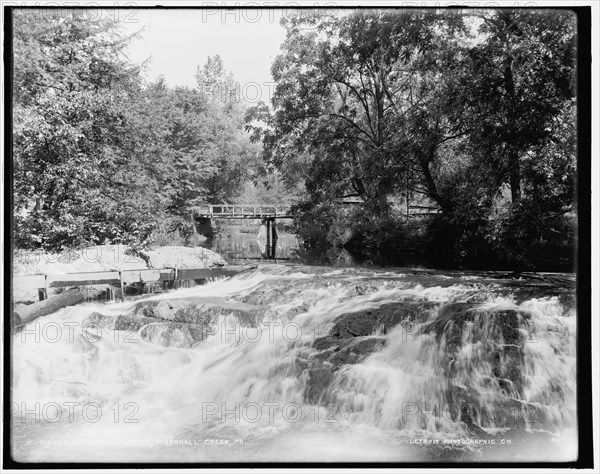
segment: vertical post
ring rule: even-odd
[[[271,231],[272,235],[271,242],[271,254],[272,258],[276,258],[276,247],[277,237],[276,226],[275,224],[276,220],[272,219]]]
[[[407,174],[406,181],[406,215],[407,221],[408,221],[410,217],[410,213],[409,194],[409,179]]]
[[[173,286],[176,290],[177,289],[179,288],[178,271],[178,270],[176,266],[174,269],[174,282]]]
[[[146,283],[143,279],[141,269],[139,272],[139,280],[142,294],[145,294],[146,292],[146,288],[147,284]]]
[[[49,294],[48,289],[48,274],[44,275],[44,288],[42,289],[38,289],[38,296],[40,301],[47,299]]]
[[[193,241],[193,247],[196,248],[197,246],[197,235],[198,235],[194,217],[194,215],[192,212],[191,217],[191,221],[193,233],[192,239]]]
[[[48,298],[48,279],[47,275],[44,275],[45,282],[44,284],[44,288],[38,288],[38,295],[39,301],[42,301]]]
[[[266,253],[268,259],[272,256],[271,253],[271,221],[268,217],[266,220]]]
[[[124,301],[124,284],[122,271],[119,271],[119,275],[121,292],[121,300]]]

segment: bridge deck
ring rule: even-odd
[[[208,205],[197,206],[193,208],[194,216],[202,218],[244,219],[283,218],[293,218],[290,208],[286,206],[281,206],[269,204],[206,204]],[[409,218],[419,218],[428,216],[439,212],[439,208],[430,206],[410,205],[406,217]],[[340,204],[345,205],[358,205],[363,203],[362,199],[361,201],[341,201]]]
[[[238,205],[219,204],[215,205],[210,205],[198,206],[193,209],[195,216],[203,218],[254,219],[269,218],[292,218],[289,207],[273,205]]]

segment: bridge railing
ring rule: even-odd
[[[270,204],[207,204],[194,207],[193,211],[196,216],[203,217],[242,218],[283,217],[291,217],[290,208],[286,206],[281,206]],[[419,218],[439,213],[440,209],[432,206],[410,205],[404,215],[407,218]],[[359,204],[363,202],[344,202],[340,204]]]
[[[194,212],[196,215],[205,216],[230,217],[243,216],[271,216],[276,217],[289,215],[289,208],[275,205],[255,204],[245,204],[241,205],[237,204],[209,204],[194,207]]]

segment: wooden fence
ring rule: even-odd
[[[123,288],[134,283],[178,282],[188,280],[197,280],[223,276],[233,276],[253,267],[236,268],[231,267],[217,268],[187,269],[170,268],[104,271],[60,274],[13,275],[13,287],[21,289],[35,289],[42,290],[47,298],[49,288],[57,288],[99,285],[109,285]]]

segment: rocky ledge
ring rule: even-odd
[[[534,330],[529,313],[513,309],[484,310],[476,303],[438,303],[427,301],[404,301],[384,305],[380,308],[343,314],[335,319],[335,323],[328,335],[317,339],[301,357],[305,387],[305,397],[308,403],[324,405],[337,402],[335,391],[336,372],[346,365],[360,363],[371,354],[381,349],[387,340],[386,336],[393,327],[404,325],[408,332],[426,338],[434,350],[439,378],[445,382],[439,394],[441,401],[448,405],[452,419],[463,423],[472,434],[484,434],[481,427],[498,426],[517,428],[549,426],[555,421],[546,401],[527,402],[524,395],[530,383],[524,358],[525,345]],[[564,395],[559,391],[551,396],[560,397]]]
[[[229,316],[235,318],[237,323],[243,327],[254,327],[257,323],[257,316],[263,308],[259,306],[217,298],[187,298],[183,299],[167,299],[144,301],[138,303],[127,313],[117,316],[108,316],[97,313],[92,313],[88,319],[88,325],[106,328],[110,327],[116,330],[123,331],[138,335],[142,340],[169,347],[189,347],[206,339],[207,336],[214,333],[214,327],[220,316]]]

